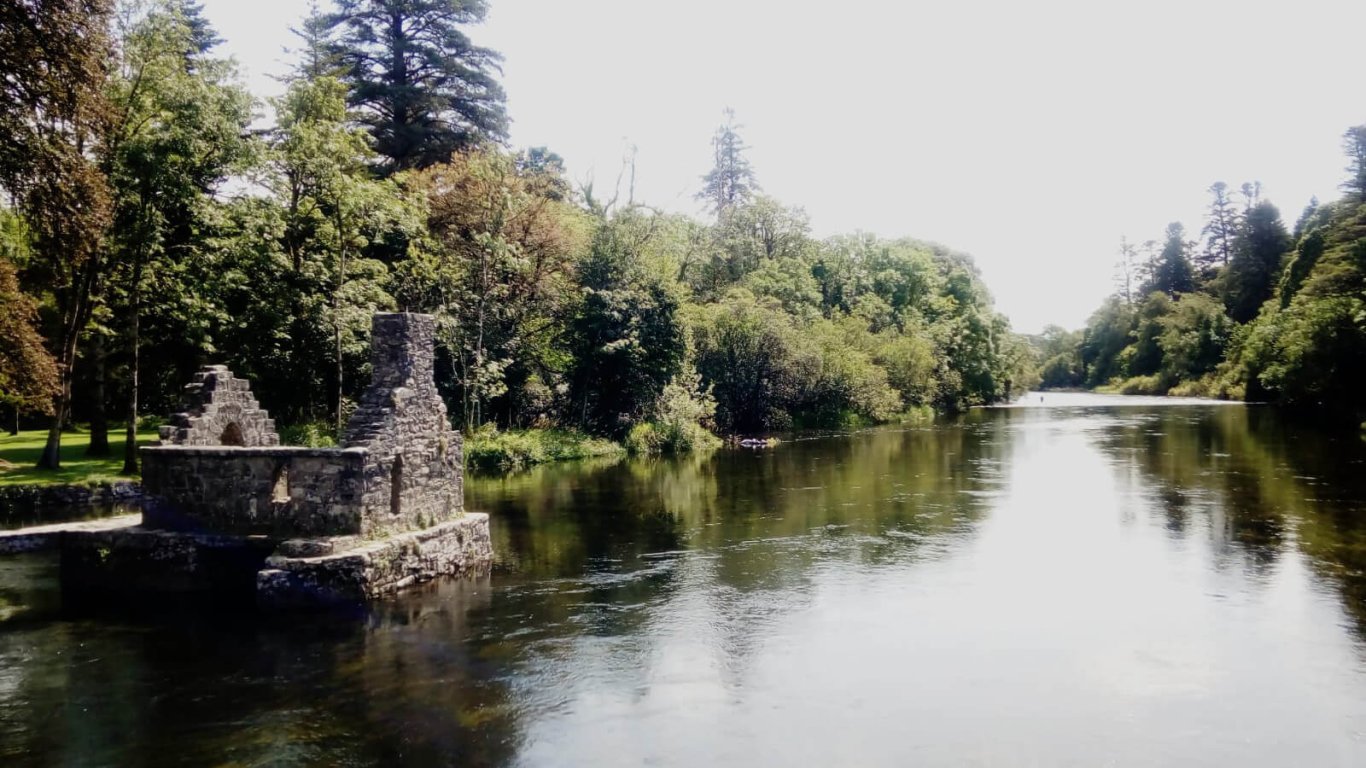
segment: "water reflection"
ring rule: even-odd
[[[1271,410],[1237,407],[1110,407],[1085,398],[1054,408],[979,410],[951,424],[791,441],[771,451],[718,453],[712,457],[544,467],[519,476],[470,480],[469,504],[492,513],[500,562],[491,580],[442,584],[354,617],[289,621],[205,615],[138,621],[65,617],[53,613],[50,564],[39,558],[0,562],[0,713],[0,759],[9,764],[446,764],[479,765],[680,764],[1361,764],[1366,758],[1366,476],[1359,438],[1298,428]]]

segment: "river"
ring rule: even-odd
[[[498,564],[486,580],[444,583],[352,616],[271,619],[239,614],[85,618],[60,614],[51,557],[0,558],[0,763],[7,765],[653,765],[1366,766],[1366,449],[1359,435],[1303,428],[1269,407],[1035,392],[1013,407],[978,410],[938,424],[792,439],[766,451],[725,450],[708,457],[550,466],[507,478],[470,478],[466,504],[492,514]]]

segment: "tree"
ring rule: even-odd
[[[6,255],[0,253],[0,401],[14,410],[14,419],[10,430],[13,435],[18,432],[18,416],[23,412],[50,413],[58,386],[58,368],[36,327],[37,305],[33,299],[20,291],[15,266]]]
[[[1161,332],[1157,340],[1162,352],[1162,370],[1168,381],[1194,380],[1214,370],[1223,358],[1224,351],[1232,334],[1233,325],[1218,301],[1205,294],[1192,293],[1180,296],[1171,306],[1169,312],[1158,320]]]
[[[1349,161],[1347,168],[1348,178],[1343,184],[1343,188],[1351,195],[1360,201],[1366,202],[1366,125],[1360,125],[1348,129],[1343,135],[1343,148],[1348,157]]]
[[[737,206],[748,202],[759,189],[755,175],[749,162],[744,153],[748,149],[738,133],[741,126],[736,123],[734,111],[728,107],[724,112],[725,120],[717,130],[712,140],[713,154],[713,169],[703,177],[704,187],[697,195],[697,199],[705,201],[710,209],[720,218]]]
[[[1122,236],[1119,251],[1119,256],[1115,268],[1116,295],[1127,305],[1132,305],[1134,300],[1134,294],[1140,282],[1141,266],[1137,249]]]
[[[375,150],[386,159],[385,172],[427,167],[448,160],[454,152],[488,141],[504,141],[508,126],[503,89],[497,81],[502,56],[491,50],[474,45],[461,27],[484,20],[487,10],[486,0],[339,0],[336,12],[330,18],[330,26],[339,35],[334,49],[344,67],[344,80],[350,88],[350,104],[359,109],[375,140]]]
[[[570,346],[574,362],[569,381],[573,406],[581,425],[594,432],[622,437],[634,423],[648,416],[670,381],[682,371],[686,344],[684,327],[680,315],[681,287],[648,260],[648,253],[654,244],[658,217],[630,207],[600,224],[577,279],[584,299],[569,327]]]
[[[1171,313],[1173,302],[1167,293],[1154,290],[1137,305],[1133,318],[1132,342],[1121,356],[1125,368],[1124,373],[1130,377],[1151,375],[1161,370],[1163,363],[1163,352],[1159,340],[1164,329],[1163,321]]]
[[[199,210],[223,178],[250,158],[251,146],[246,136],[252,117],[252,98],[236,83],[233,63],[205,55],[217,40],[211,27],[198,14],[197,6],[184,0],[166,0],[153,4],[146,14],[127,21],[122,30],[119,69],[111,88],[114,118],[102,163],[113,188],[115,225],[109,244],[114,285],[120,293],[128,353],[128,398],[124,474],[137,473],[136,427],[139,415],[140,369],[145,293],[159,289],[175,292],[179,288],[163,279],[148,281],[148,276],[167,277],[166,263],[189,257]]]
[[[196,59],[204,56],[223,42],[204,15],[203,3],[192,0],[171,0],[166,10],[179,16],[188,29],[188,45],[185,51],[187,66],[192,69]]]
[[[1190,292],[1195,289],[1194,275],[1188,256],[1189,246],[1185,239],[1183,226],[1177,221],[1168,225],[1164,244],[1149,282],[1144,289],[1145,293],[1160,291],[1173,297],[1177,294]]]
[[[1199,260],[1199,264],[1205,274],[1211,274],[1220,266],[1227,266],[1232,256],[1234,239],[1238,236],[1239,228],[1238,214],[1232,197],[1229,193],[1227,184],[1221,181],[1215,183],[1208,188],[1211,198],[1206,217],[1206,222],[1201,232],[1205,240],[1205,248]]]
[[[710,231],[711,235],[706,260],[685,274],[696,290],[705,297],[718,297],[724,294],[727,288],[770,261],[801,257],[813,244],[809,236],[810,224],[806,213],[800,209],[785,207],[771,197],[759,195],[747,201],[733,205]]]
[[[1310,200],[1296,221],[1292,235],[1292,241],[1298,242],[1303,235],[1309,230],[1311,223],[1320,209],[1320,201],[1315,194]]]
[[[1127,373],[1120,356],[1130,341],[1135,322],[1135,309],[1112,296],[1090,317],[1078,348],[1081,371],[1086,386],[1098,386]]]
[[[567,188],[559,158],[543,150],[515,156],[496,148],[458,153],[449,163],[429,168],[418,177],[417,186],[426,193],[432,246],[399,265],[399,299],[407,304],[439,315],[439,343],[450,353],[456,370],[459,404],[453,411],[470,432],[495,415],[495,404],[503,405],[503,423],[514,426],[523,412],[543,410],[544,402],[533,406],[528,388],[559,387],[565,368],[560,339],[577,302],[576,268],[588,241],[590,225],[587,215],[566,199]]]
[[[1280,217],[1278,209],[1268,201],[1261,201],[1247,213],[1245,226],[1236,238],[1233,258],[1221,280],[1223,298],[1229,314],[1237,322],[1246,323],[1256,316],[1263,302],[1271,298],[1280,275],[1283,258],[1291,246],[1290,237]]]
[[[110,199],[106,180],[90,155],[108,132],[108,108],[103,88],[110,49],[107,31],[110,9],[107,0],[28,0],[0,5],[0,112],[0,184],[30,229],[33,257],[28,272],[52,298],[55,329],[50,334],[59,375],[47,442],[38,464],[45,469],[60,466],[61,429],[70,404],[77,349],[93,309],[93,291],[103,268],[99,245],[110,222]]]
[[[301,48],[289,50],[298,56],[299,61],[294,68],[293,74],[296,79],[314,79],[325,76],[340,77],[343,72],[343,66],[332,35],[332,17],[322,12],[315,0],[310,3],[308,13],[299,27],[290,28],[291,33],[299,40]]]
[[[717,302],[704,305],[693,311],[690,321],[695,341],[698,371],[714,393],[717,403],[716,419],[723,432],[750,433],[790,427],[794,413],[806,398],[820,364],[818,356],[800,330],[774,301],[757,300],[749,291],[735,289]]]
[[[344,425],[347,360],[362,354],[371,312],[393,306],[393,300],[381,287],[389,271],[384,263],[366,256],[372,244],[386,239],[391,232],[418,228],[415,213],[406,207],[394,180],[374,180],[367,171],[374,156],[364,129],[353,128],[347,119],[344,84],[333,77],[295,80],[276,107],[280,119],[271,141],[275,160],[274,185],[277,199],[285,203],[285,222],[282,246],[290,261],[295,282],[312,301],[300,314],[300,322],[312,329],[327,328],[331,335],[334,398],[331,413],[338,435]]]

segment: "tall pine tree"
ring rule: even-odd
[[[748,202],[759,189],[754,172],[744,153],[747,148],[738,132],[740,126],[735,121],[734,110],[727,108],[725,112],[725,121],[718,129],[712,140],[714,159],[713,169],[703,178],[705,187],[697,194],[697,199],[704,201],[719,218],[734,207]]]
[[[1263,302],[1270,298],[1280,275],[1282,260],[1291,245],[1290,237],[1277,208],[1268,201],[1261,201],[1248,211],[1245,224],[1236,241],[1232,260],[1223,279],[1225,305],[1230,316],[1241,324],[1255,318]]]
[[[386,159],[385,172],[426,167],[449,160],[453,152],[490,140],[501,141],[507,137],[508,120],[504,92],[496,77],[500,72],[501,56],[492,50],[474,45],[461,28],[483,20],[488,10],[485,0],[340,0],[328,23],[338,36],[334,46],[350,91],[350,105],[359,109],[375,140],[375,150]]]
[[[1354,199],[1361,201],[1366,201],[1366,125],[1353,126],[1345,132],[1343,138],[1343,148],[1349,159],[1349,163],[1346,169],[1349,176],[1343,187]]]
[[[1207,210],[1206,221],[1201,234],[1205,238],[1206,246],[1199,260],[1203,272],[1212,273],[1221,266],[1227,266],[1232,258],[1234,241],[1239,231],[1239,219],[1235,204],[1226,183],[1219,181],[1207,188],[1212,198]]]
[[[1192,292],[1195,287],[1194,275],[1188,256],[1189,245],[1186,241],[1184,227],[1178,222],[1173,222],[1167,226],[1166,238],[1149,283],[1145,288],[1145,293],[1161,292],[1173,297],[1177,294]]]

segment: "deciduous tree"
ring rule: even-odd
[[[22,0],[0,4],[0,151],[0,184],[30,229],[33,258],[27,273],[42,283],[54,306],[54,326],[49,335],[59,374],[48,438],[38,466],[51,469],[60,466],[61,429],[70,404],[77,349],[93,309],[92,294],[102,271],[101,242],[110,222],[110,197],[106,180],[92,157],[108,130],[108,106],[104,90],[106,70],[111,54],[108,32],[110,6],[106,0]]]
[[[11,433],[18,433],[18,416],[23,412],[50,413],[53,407],[53,396],[57,392],[59,380],[57,366],[36,327],[37,306],[34,300],[20,291],[15,266],[6,255],[0,253],[0,402],[13,410],[14,420],[10,426]]]
[[[179,287],[170,280],[170,263],[190,257],[199,213],[216,187],[229,173],[244,165],[252,153],[246,132],[252,119],[252,98],[235,80],[235,67],[230,61],[206,55],[218,40],[196,5],[182,0],[164,0],[122,20],[119,67],[112,84],[113,127],[103,149],[102,163],[113,188],[115,225],[109,244],[113,283],[120,296],[115,308],[123,322],[128,355],[128,397],[124,473],[137,472],[136,430],[139,408],[144,300],[151,290],[154,304],[167,304],[167,297],[155,297],[155,291],[177,292]]]

